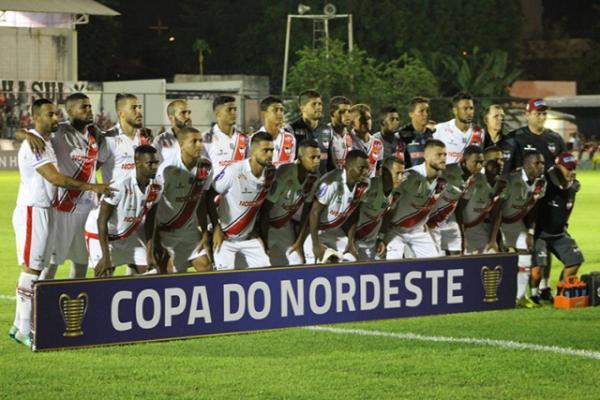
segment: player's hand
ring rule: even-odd
[[[528,251],[532,251],[534,246],[534,239],[533,234],[527,233],[526,242],[526,244]]]
[[[103,184],[92,184],[91,187],[91,191],[92,191],[98,194],[104,195],[108,197],[112,196],[112,192],[113,193],[118,191],[118,189],[110,187],[110,184],[106,184],[102,183]]]
[[[220,249],[225,239],[225,235],[220,226],[216,225],[213,232],[213,247],[212,245],[213,252],[218,252]]]
[[[386,250],[387,248],[385,241],[381,239],[377,239],[376,246],[376,255],[384,259],[386,254]]]
[[[493,241],[493,242],[488,243],[485,247],[483,252],[486,253],[498,253],[499,251],[499,247],[497,243],[498,242]]]
[[[292,246],[288,249],[287,254],[289,255],[295,252],[300,256],[302,264],[306,263],[305,257],[303,249],[303,244],[299,241],[295,241]]]
[[[108,277],[112,275],[113,265],[112,267],[112,262],[110,257],[105,257],[103,256],[99,261],[95,267],[95,277]]]
[[[22,129],[18,130],[25,134],[25,139],[34,153],[39,154],[43,153],[45,150],[45,145],[44,140],[37,136],[31,133],[24,130],[25,129]]]
[[[317,243],[313,245],[313,252],[315,257],[315,261],[318,262],[322,261],[322,259],[327,248],[326,246],[320,243]]]

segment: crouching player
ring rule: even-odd
[[[277,170],[273,184],[270,189],[266,200],[261,209],[261,235],[264,243],[268,244],[267,248],[272,265],[279,266],[304,264],[303,244],[308,231],[308,214],[310,210],[319,178],[320,152],[319,144],[314,140],[304,140],[299,144],[298,161],[281,165]]]
[[[533,308],[538,306],[526,294],[531,272],[535,225],[537,211],[536,202],[545,195],[546,182],[543,177],[544,169],[544,158],[542,154],[536,151],[530,151],[524,154],[522,169],[518,169],[510,174],[505,200],[502,206],[502,223],[501,227],[505,244],[508,248],[518,252],[517,299],[517,306],[524,308]]]
[[[16,207],[13,214],[13,226],[16,238],[17,261],[24,267],[17,280],[15,321],[9,331],[9,336],[20,343],[31,346],[31,324],[33,289],[33,284],[38,280],[43,269],[48,267],[54,245],[52,204],[56,190],[56,186],[71,190],[87,191],[91,190],[100,194],[111,194],[107,184],[94,184],[74,179],[58,172],[56,156],[50,139],[51,135],[58,127],[56,106],[47,99],[39,99],[33,103],[32,112],[36,129],[29,132],[44,142],[44,150],[38,153],[33,152],[28,142],[23,142],[18,153],[18,161],[20,181]]]
[[[86,222],[85,236],[90,258],[90,265],[95,268],[95,276],[111,276],[116,266],[127,264],[138,273],[146,272],[148,265],[155,266],[153,247],[151,243],[154,224],[155,206],[160,197],[162,187],[153,181],[158,168],[158,157],[157,150],[149,145],[140,145],[134,151],[135,173],[114,185],[117,193],[111,196],[104,196],[99,207],[91,211]],[[138,227],[144,223],[144,232],[139,232]]]

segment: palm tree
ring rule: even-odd
[[[198,52],[199,72],[200,76],[204,75],[204,70],[203,66],[204,62],[204,57],[205,53],[210,54],[211,54],[211,50],[210,47],[207,42],[203,39],[196,39],[193,45],[193,51],[194,51]]]

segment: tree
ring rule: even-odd
[[[210,46],[208,44],[205,40],[201,39],[196,39],[194,42],[193,46],[193,50],[197,52],[198,52],[199,74],[200,76],[204,75],[204,55],[205,53],[210,54],[211,52]]]

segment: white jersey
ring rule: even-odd
[[[223,170],[220,174],[216,176],[213,184],[216,191],[221,194],[217,210],[221,228],[227,237],[236,240],[245,240],[253,230],[257,213],[265,199],[272,183],[275,173],[275,168],[266,168],[260,178],[255,177],[251,170],[250,159],[245,160],[231,165]]]
[[[84,133],[78,131],[68,122],[59,123],[58,129],[51,140],[56,153],[59,171],[63,174],[77,180],[90,183],[96,183],[96,167],[98,159],[101,138],[100,133],[93,125],[88,126]],[[58,188],[53,207],[59,211],[87,214],[91,209],[97,206],[97,195],[91,191],[68,190],[63,188]]]
[[[467,146],[474,145],[479,146],[483,148],[484,144],[484,133],[483,129],[471,125],[465,133],[456,126],[455,119],[449,121],[437,124],[436,130],[433,134],[433,138],[441,141],[445,143],[447,152],[446,164],[459,163],[462,159],[464,150]]]
[[[278,135],[273,141],[274,149],[272,163],[276,168],[284,164],[293,162],[296,157],[296,140],[294,135],[283,128],[281,128]],[[267,132],[264,126],[256,132]]]
[[[276,173],[274,181],[267,196],[267,200],[274,204],[269,215],[269,222],[272,227],[277,228],[281,228],[288,224],[291,219],[299,223],[304,203],[312,203],[317,186],[319,177],[317,173],[312,174],[307,173],[303,182],[298,182],[298,169],[299,165],[296,163],[289,163],[279,167]]]
[[[345,127],[342,135],[337,133],[331,128],[332,135],[330,149],[331,153],[332,163],[337,169],[343,169],[345,165],[345,160],[348,152],[352,150],[353,146],[353,140],[351,135]]]
[[[368,134],[367,141],[363,141],[353,130],[351,134],[352,140],[352,149],[362,150],[368,156],[369,168],[370,178],[375,177],[378,164],[383,160],[383,144],[381,140],[377,138],[370,134]]]
[[[137,146],[144,144],[148,144],[145,138],[141,134],[140,130],[136,130],[133,140],[126,135],[119,124],[118,124],[110,130],[104,133],[104,140],[101,146],[100,153],[98,161],[103,163],[101,169],[103,181],[105,183],[121,181],[131,175],[135,175],[135,166],[134,153]]]
[[[354,185],[353,189],[349,189],[347,183],[347,173],[345,169],[337,169],[329,172],[320,179],[318,189],[315,198],[319,203],[325,206],[321,213],[319,223],[319,230],[326,230],[341,227],[354,210],[365,200],[365,195],[369,186],[369,182],[360,182]]]
[[[175,134],[171,126],[167,130],[161,133],[153,140],[152,145],[154,147],[157,149],[159,156],[159,160],[161,163],[165,160],[167,160],[180,154],[180,148],[179,143]]]
[[[359,214],[355,235],[356,240],[369,243],[375,241],[379,232],[383,219],[384,214],[390,209],[395,200],[393,191],[387,195],[384,193],[382,176],[378,176],[371,179],[369,188],[365,196],[365,201],[360,205]]]
[[[28,131],[44,140],[45,150],[40,154],[34,153],[31,149],[27,141],[23,142],[18,152],[19,181],[19,188],[16,205],[21,206],[30,206],[44,208],[50,207],[55,195],[56,187],[44,178],[37,172],[37,168],[47,164],[52,164],[57,168],[57,159],[51,141],[43,138],[41,134],[34,130]]]
[[[158,204],[157,217],[159,229],[165,229],[172,230],[186,228],[192,225],[197,225],[196,209],[203,192],[209,189],[211,181],[210,168],[207,160],[205,164],[198,164],[190,170],[185,166],[181,159],[181,155],[179,154],[171,158],[164,161],[160,166],[156,176],[156,182],[162,186],[162,195]]]
[[[432,208],[427,222],[428,228],[436,228],[448,220],[454,221],[453,214],[462,195],[468,186],[472,185],[473,179],[468,179],[466,183],[463,179],[463,170],[460,164],[449,164],[440,176],[447,182],[438,200]]]
[[[406,179],[402,184],[400,188],[400,194],[391,211],[391,221],[393,225],[406,230],[411,230],[421,228],[426,222],[430,214],[431,210],[437,201],[445,185],[443,178],[436,178],[430,183],[426,177],[426,164],[420,164],[405,171]]]
[[[523,169],[518,169],[509,175],[509,182],[506,191],[506,198],[502,210],[502,223],[514,223],[523,219],[539,199],[545,196],[546,182],[544,177],[536,178],[531,185],[527,183],[528,179]]]
[[[231,137],[223,132],[216,123],[211,128],[211,129],[203,133],[204,151],[205,157],[211,160],[214,176],[219,175],[222,170],[233,163],[246,159],[249,155],[250,141],[247,135],[236,130],[235,127]]]
[[[479,173],[473,176],[473,183],[465,192],[463,196],[465,203],[463,210],[463,224],[465,228],[472,228],[486,221],[496,204],[506,196],[505,185],[499,182],[495,182],[493,186],[490,185],[484,173]]]
[[[109,197],[104,196],[101,200],[116,207],[108,221],[108,235],[110,241],[125,239],[135,232],[136,230],[143,222],[147,213],[160,198],[161,194],[161,186],[153,181],[149,183],[144,192],[140,189],[135,175],[131,175],[113,186],[118,190]],[[85,227],[85,234],[87,238],[94,239],[99,239],[98,232],[98,218],[101,205],[91,211],[88,216]]]

